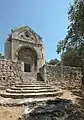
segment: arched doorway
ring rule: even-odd
[[[25,47],[21,47],[18,52],[18,57],[17,55],[18,60],[22,61],[24,65],[24,69],[23,67],[25,73],[26,72],[33,72],[37,71],[37,53],[34,49],[27,46]]]

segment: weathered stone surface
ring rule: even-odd
[[[23,115],[21,120],[83,120],[84,118],[84,112],[79,106],[75,105],[70,101],[68,100],[58,99],[56,100],[52,100],[45,102],[41,103],[39,102],[35,104],[31,103],[28,107],[30,107],[26,109]]]
[[[5,45],[5,58],[9,60],[0,60],[0,105],[7,107],[8,105],[9,107],[16,106],[28,106],[25,113],[18,119],[21,120],[84,120],[84,110],[80,110],[82,109],[80,107],[73,104],[71,103],[73,102],[66,100],[62,100],[67,98],[72,100],[73,94],[72,95],[67,92],[64,94],[62,89],[71,88],[77,88],[76,90],[81,87],[81,82],[83,82],[82,75],[83,73],[84,75],[84,63],[82,66],[82,71],[81,73],[81,68],[76,67],[72,67],[60,65],[56,66],[57,65],[44,65],[45,63],[45,57],[44,46],[40,36],[35,33],[31,28],[27,27],[22,27],[12,31],[8,39],[6,40]],[[77,97],[77,101],[79,97],[74,96],[75,99],[73,100],[74,102]],[[53,101],[47,101],[49,100],[55,100]],[[57,99],[58,97],[62,99]],[[84,94],[83,92],[83,96],[84,98]]]
[[[7,98],[12,98],[16,99],[21,98],[41,98],[50,97],[59,96],[63,94],[63,92],[59,90],[59,91],[56,89],[55,89],[48,85],[43,82],[39,82],[38,80],[38,84],[36,81],[33,81],[34,84],[33,85],[31,80],[30,84],[22,83],[18,83],[12,86],[14,87],[11,87],[11,85],[9,89],[6,89],[6,91],[0,91],[0,96]]]
[[[0,84],[3,85],[4,83],[4,89],[5,87],[5,86],[9,84],[9,83],[16,82],[19,80],[20,82],[21,79],[19,78],[22,78],[21,63],[21,62],[18,61],[16,62],[9,60],[0,60]]]
[[[77,88],[81,87],[82,80],[80,79],[82,79],[82,75],[81,68],[77,67],[64,66],[58,65],[60,66],[52,65],[45,65],[40,69],[40,73],[42,77],[45,81],[46,82],[49,84],[57,87],[57,86],[61,88],[68,88],[66,87],[71,88]]]
[[[45,53],[44,46],[42,40],[42,38],[29,27],[28,26],[25,26],[18,28],[13,31],[11,31],[11,33],[7,40],[5,42],[5,58],[8,59],[15,60],[19,60],[23,62],[27,65],[27,64],[30,65],[30,70],[28,71],[34,72],[39,71],[39,68],[43,66],[45,63]],[[23,71],[25,70],[23,66]]]

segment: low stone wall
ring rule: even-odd
[[[61,66],[60,64],[59,66],[53,65],[44,65],[39,71],[41,76],[45,82],[53,86],[56,86],[62,88],[76,88],[81,87],[82,77],[82,75],[81,68],[77,67]],[[19,61],[15,62],[17,61],[5,60],[0,60],[0,88],[2,88],[2,86],[7,86],[8,88],[8,85],[19,82],[23,81],[23,72],[21,70],[22,63]]]
[[[0,88],[2,88],[4,86],[8,86],[10,84],[14,84],[12,83],[18,82],[22,79],[22,75],[21,66],[21,62],[17,61],[19,62],[8,60],[7,60],[3,59],[5,60],[0,60]]]
[[[63,66],[59,65],[55,66],[57,65],[45,65],[45,67],[44,65],[42,69],[41,67],[41,77],[43,77],[45,81],[46,82],[51,85],[54,86],[56,86],[60,88],[77,88],[81,87],[82,77],[82,75],[81,68],[77,67]],[[44,72],[45,71],[47,72]]]

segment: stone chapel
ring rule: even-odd
[[[42,40],[42,38],[35,32],[29,27],[27,26],[23,27],[22,27],[11,30],[11,33],[5,43],[5,48],[4,46],[5,50],[4,49],[5,53],[5,59],[9,60],[13,60],[18,61],[18,60],[22,62],[22,71],[25,72],[38,72],[39,68],[41,68],[45,63],[45,55],[44,46]]]
[[[81,68],[67,66],[57,65],[50,65],[45,63],[45,55],[44,46],[42,40],[42,39],[37,33],[33,31],[30,27],[26,26],[27,27],[22,27],[15,29],[11,30],[11,33],[5,43],[5,59],[0,59],[0,96],[4,97],[5,98],[12,98],[14,102],[13,103],[19,104],[19,100],[17,103],[17,99],[19,99],[23,102],[21,103],[24,104],[26,99],[27,100],[29,100],[29,98],[40,98],[40,100],[49,100],[50,98],[51,97],[58,96],[62,94],[62,91],[60,91],[60,88],[66,89],[67,88],[81,88],[81,83],[82,75]],[[10,105],[10,100],[4,99],[3,102],[5,100],[5,104]],[[25,99],[24,101],[23,99],[24,97]]]
[[[81,71],[81,68],[77,67],[63,66],[62,64],[50,65],[45,63],[45,51],[43,43],[41,37],[29,27],[25,26],[26,27],[22,27],[15,29],[11,30],[11,32],[5,43],[4,52],[5,50],[5,59],[0,59],[0,104],[1,108],[0,115],[0,120],[4,117],[6,120],[6,118],[10,120],[17,118],[17,120],[37,120],[35,119],[42,120],[52,120],[60,119],[57,117],[61,116],[62,120],[64,119],[64,115],[66,117],[68,109],[67,108],[65,112],[65,107],[71,106],[71,100],[67,98],[67,102],[64,98],[67,94],[66,90],[69,92],[70,89],[70,92],[68,96],[71,96],[71,90],[74,91],[79,90],[80,93],[80,91],[83,86],[81,81],[83,77],[81,76],[84,76],[82,71],[84,70],[84,67]],[[70,104],[66,104],[66,105],[63,103],[69,103],[70,100]],[[62,107],[64,107],[64,112],[62,108]],[[62,98],[63,96],[63,100],[61,100]],[[73,103],[72,106],[70,107],[73,107]]]

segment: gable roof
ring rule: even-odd
[[[38,36],[41,41],[42,39],[43,38],[39,36],[41,35],[39,35],[32,29],[28,26],[23,26],[21,27],[20,27],[12,29],[11,30],[12,33],[18,31],[26,29],[26,30],[29,29],[30,31]]]

